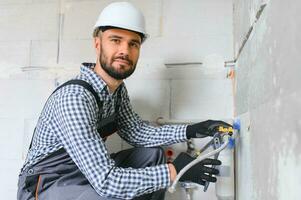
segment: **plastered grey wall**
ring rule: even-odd
[[[236,150],[236,192],[238,200],[301,200],[301,149],[300,145],[301,139],[301,69],[300,65],[301,39],[300,35],[301,27],[301,20],[300,16],[301,2],[297,0],[283,1],[279,0],[263,1],[252,1],[234,0],[234,33],[235,53],[236,55],[249,29],[253,24],[253,29],[250,36],[237,60],[236,66],[235,93],[235,116],[241,119],[242,127]],[[267,4],[257,22],[255,16],[263,3]]]

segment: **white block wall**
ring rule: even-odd
[[[0,137],[0,177],[9,182],[0,182],[1,199],[15,199],[17,176],[25,156],[34,126],[45,101],[53,89],[59,84],[78,73],[81,62],[95,62],[95,57],[91,37],[93,26],[98,15],[102,8],[112,1],[86,0],[0,0],[0,99],[0,126],[2,130]],[[142,46],[140,58],[136,72],[126,82],[134,108],[144,120],[156,121],[157,118],[184,120],[202,120],[210,118],[230,119],[233,113],[231,80],[226,78],[228,70],[223,67],[223,61],[233,59],[232,16],[232,0],[192,0],[188,1],[174,0],[133,0],[132,2],[145,13],[147,29],[150,37]],[[116,151],[130,147],[118,137],[113,137],[108,142],[108,148],[112,151]],[[175,62],[203,62],[203,65],[193,66],[182,66],[175,68],[168,68],[163,64]],[[200,191],[194,193],[194,198],[215,199],[212,185],[207,194]],[[167,199],[183,199],[184,192],[180,190],[176,195],[168,195]]]

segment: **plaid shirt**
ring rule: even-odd
[[[99,110],[94,96],[80,85],[67,85],[51,95],[43,109],[38,121],[32,142],[32,146],[29,151],[24,165],[21,171],[26,170],[45,157],[63,147],[99,195],[123,199],[131,199],[135,197],[146,193],[150,193],[160,189],[168,187],[170,181],[168,165],[166,164],[150,167],[137,169],[116,167],[114,160],[111,159],[103,139],[99,135],[96,129],[96,122],[99,117]],[[125,85],[122,83],[118,89],[121,94],[121,104],[117,116],[117,121],[119,129],[117,133],[130,144],[137,147],[141,146],[146,147],[150,147],[162,145],[168,145],[180,142],[186,141],[186,125],[167,125],[159,127],[154,127],[144,123],[132,109]],[[114,113],[115,106],[117,99],[117,92],[110,94],[106,84],[93,70],[94,65],[82,65],[80,74],[75,78],[84,80],[91,84],[94,89],[98,94],[100,99],[103,103],[103,112],[102,117],[106,117]]]

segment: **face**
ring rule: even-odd
[[[139,35],[133,32],[125,30],[119,29],[110,29],[103,32],[99,38],[95,38],[95,46],[97,50],[99,63],[103,70],[109,75],[113,78],[117,80],[121,80],[126,78],[130,76],[135,70],[136,66],[139,56],[141,43],[141,39]]]

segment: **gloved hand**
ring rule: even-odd
[[[211,175],[215,175],[219,174],[219,170],[211,167],[207,167],[204,165],[221,165],[221,161],[220,160],[207,158],[198,163],[192,167],[187,171],[183,175],[179,180],[180,181],[185,182],[183,181],[193,182],[202,185],[204,185],[206,181],[212,182],[216,182],[216,178]],[[173,162],[172,164],[175,166],[177,173],[188,164],[195,159],[186,153],[182,152],[177,157]]]
[[[210,120],[206,120],[208,121],[205,121],[190,125],[187,126],[186,133],[187,139],[196,138],[200,138],[208,136],[213,136],[216,132],[218,130],[219,126],[226,128],[232,127],[232,125],[222,121]]]

